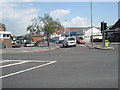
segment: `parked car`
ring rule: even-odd
[[[56,40],[55,42],[56,44],[60,44],[64,41],[62,40]]]
[[[28,47],[32,47],[36,46],[32,43],[30,44],[26,44],[23,46]]]
[[[53,41],[57,44],[59,44],[59,40],[57,40]]]
[[[79,44],[84,44],[87,43],[83,40],[76,40],[76,43]]]
[[[100,35],[94,35],[93,38],[93,42],[102,42],[102,37],[104,36]]]
[[[65,40],[59,40],[59,44],[60,44]]]
[[[16,44],[12,44],[12,48],[17,48],[21,47],[21,44],[19,43],[14,43]]]
[[[73,36],[69,37],[64,38],[64,40],[62,44],[63,44],[63,47],[74,46],[75,47],[77,43],[76,42],[76,38]]]
[[[36,42],[35,45],[36,46],[46,46],[48,42],[49,41],[44,40],[40,40]]]

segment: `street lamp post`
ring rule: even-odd
[[[68,27],[66,27],[66,30],[68,31],[68,35],[70,38],[70,28]],[[67,21],[69,20],[64,20]]]
[[[92,0],[90,1],[90,5],[91,17],[91,45],[93,48],[93,23],[92,10]]]
[[[30,32],[31,40],[30,39],[31,45],[31,49],[32,51],[32,46],[33,42],[32,44],[33,38],[33,34],[34,30],[35,22],[36,21],[32,20],[32,31]]]

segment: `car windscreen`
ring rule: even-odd
[[[75,40],[75,38],[68,38],[68,40]]]

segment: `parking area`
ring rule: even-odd
[[[2,76],[0,76],[0,79],[9,77],[15,75],[27,72],[35,69],[43,67],[49,65],[53,64],[57,61],[48,61],[42,60],[44,61],[36,60],[2,60],[0,63],[0,69],[2,69]]]
[[[22,53],[24,52],[18,53],[3,53],[2,55],[2,59],[4,59],[0,62],[2,70],[2,76],[0,76],[0,79],[2,79],[2,87],[5,88],[117,88],[118,86],[118,45],[111,45],[116,49],[112,50],[108,50],[90,49],[84,45],[78,45],[75,47],[64,47],[66,48],[61,47],[53,50],[49,50],[44,52],[38,52]]]

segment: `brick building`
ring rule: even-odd
[[[45,37],[43,35],[39,34],[34,34],[32,38],[33,43],[34,42],[38,42],[37,41],[45,39]]]

